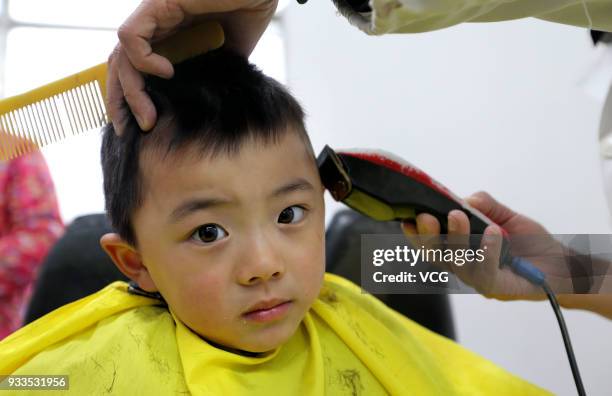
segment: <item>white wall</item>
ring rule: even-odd
[[[326,143],[334,147],[365,147],[386,149],[406,158],[462,196],[483,188],[513,208],[538,220],[554,233],[609,233],[608,218],[598,167],[597,127],[601,103],[587,96],[578,83],[595,59],[586,30],[535,20],[528,20],[491,24],[471,24],[426,34],[378,37],[367,37],[338,16],[330,1],[310,1],[305,6],[289,5],[283,23],[287,36],[288,83],[308,112],[308,125],[316,151]],[[558,328],[552,311],[546,303],[503,303],[476,296],[454,296],[452,300],[460,342],[513,372],[560,395],[575,395],[575,390]],[[612,323],[588,313],[566,311],[565,315],[588,394],[607,395],[612,385],[609,370],[612,359],[612,344],[609,340]]]

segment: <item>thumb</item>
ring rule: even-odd
[[[516,212],[495,200],[491,195],[484,191],[480,191],[465,199],[470,205],[481,212],[495,223],[502,225],[516,215]]]

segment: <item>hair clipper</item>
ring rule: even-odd
[[[482,213],[454,194],[441,184],[419,169],[406,161],[383,151],[361,150],[340,151],[336,152],[326,145],[316,160],[323,184],[330,192],[334,199],[371,218],[381,221],[400,221],[414,219],[421,213],[429,213],[437,218],[441,226],[441,234],[447,234],[447,215],[452,210],[461,210],[466,214],[470,222],[471,235],[484,234],[486,227],[494,223]],[[500,262],[500,266],[513,263],[513,258],[509,251],[508,234],[502,229],[504,240]],[[480,244],[480,238],[472,238],[472,243]]]

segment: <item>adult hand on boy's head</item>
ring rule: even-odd
[[[483,262],[471,262],[460,266],[450,263],[436,263],[451,271],[467,284],[485,296],[505,300],[525,299],[536,300],[545,298],[542,289],[515,274],[507,267],[499,269],[502,235],[500,226],[508,233],[512,241],[511,250],[513,255],[527,258],[546,274],[548,282],[556,292],[572,292],[572,281],[564,258],[566,251],[565,247],[553,238],[543,226],[529,218],[515,212],[497,201],[486,192],[479,192],[466,199],[470,205],[481,212],[498,225],[489,226],[485,231],[481,247],[486,247]],[[417,216],[416,224],[406,223],[402,224],[402,229],[409,239],[414,242],[416,237],[418,243],[428,248],[441,246],[432,246],[434,242],[439,242],[440,224],[434,216],[424,213]],[[470,223],[466,214],[459,210],[452,210],[448,216],[448,238],[453,241],[452,248],[469,248]],[[463,246],[457,246],[458,241],[464,241]]]
[[[173,67],[169,60],[152,52],[151,42],[168,36],[181,27],[192,23],[196,20],[213,19],[220,22],[223,27],[225,35],[225,46],[231,48],[246,57],[250,54],[272,18],[279,0],[143,0],[136,10],[132,13],[119,29],[118,34],[120,42],[115,48],[108,60],[108,78],[107,85],[109,113],[117,134],[122,134],[127,116],[123,107],[124,98],[142,130],[148,132],[155,124],[157,116],[155,107],[144,89],[144,80],[141,73],[151,74],[164,78],[170,78],[173,74]]]

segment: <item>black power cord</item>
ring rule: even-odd
[[[550,302],[557,319],[561,332],[568,358],[577,390],[579,396],[585,396],[586,394],[575,357],[570,338],[562,313],[559,305],[555,297],[554,293],[546,282],[541,285]]]
[[[560,308],[553,291],[547,283],[545,274],[530,262],[520,257],[512,257],[506,254],[506,260],[513,272],[537,286],[542,287],[546,294],[551,304],[559,324],[566,351],[572,372],[579,396],[586,395],[580,374],[564,319]],[[506,243],[506,248],[509,246]]]

